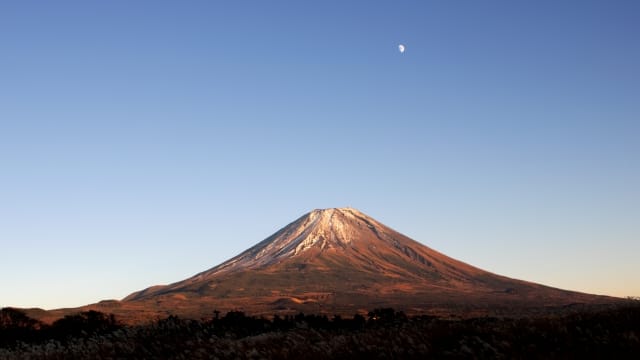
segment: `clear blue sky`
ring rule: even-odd
[[[150,1],[2,1],[0,14],[0,306],[72,307],[111,298],[120,298],[148,286],[180,280],[227,260],[313,208],[352,206],[427,245],[456,258],[497,273],[569,289],[622,296],[640,294],[640,2],[636,1]],[[401,42],[408,48],[403,55],[396,48]]]

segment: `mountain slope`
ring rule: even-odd
[[[172,312],[195,314],[210,311],[214,308],[221,310],[238,309],[253,313],[302,312],[352,313],[376,307],[389,306],[411,312],[423,312],[454,308],[481,309],[505,307],[519,307],[561,306],[574,303],[609,303],[611,298],[566,291],[497,275],[458,261],[421,244],[397,232],[355,209],[349,208],[315,210],[304,215],[258,244],[226,262],[185,280],[166,286],[155,286],[132,294],[124,299],[123,303]]]

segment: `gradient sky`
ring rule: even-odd
[[[45,307],[75,306],[124,296],[148,286],[177,281],[209,268],[241,252],[313,208],[352,206],[434,249],[492,272],[568,289],[621,296],[640,296],[640,2],[636,1],[189,1],[19,1],[0,2],[0,306]],[[401,42],[408,48],[403,55],[396,48]]]

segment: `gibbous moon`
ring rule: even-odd
[[[398,47],[398,49],[400,53],[404,53],[405,51],[405,45],[401,44],[399,44]]]

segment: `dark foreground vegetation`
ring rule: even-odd
[[[300,315],[269,319],[250,317],[240,312],[232,312],[206,320],[196,321],[170,317],[147,325],[127,326],[120,324],[113,316],[91,311],[63,318],[50,325],[44,324],[30,318],[18,310],[7,308],[0,310],[0,359],[216,359],[256,359],[397,358],[541,358],[546,359],[563,358],[638,358],[640,351],[640,305],[632,304],[604,310],[580,312],[566,315],[516,319],[504,318],[445,319],[425,316],[408,317],[391,309],[376,309],[366,316],[357,315],[352,318]]]

